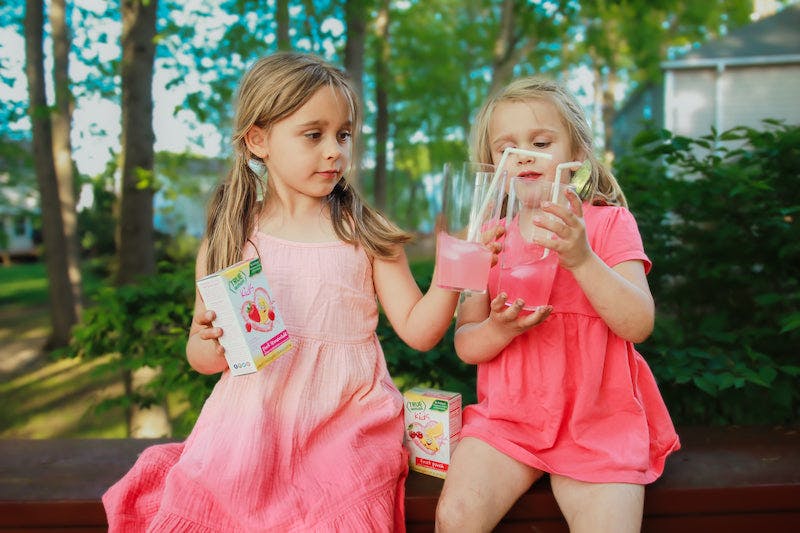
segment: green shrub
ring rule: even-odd
[[[641,229],[646,251],[655,264],[649,278],[657,307],[655,334],[638,348],[651,364],[674,419],[680,423],[728,424],[793,423],[800,421],[800,391],[798,358],[800,343],[799,279],[800,267],[800,127],[767,120],[763,130],[742,127],[696,139],[674,136],[666,131],[648,131],[638,139],[633,152],[617,161],[616,170]]]
[[[162,263],[159,275],[140,279],[137,284],[118,288],[109,286],[99,289],[91,306],[86,309],[80,325],[74,328],[70,349],[61,355],[96,358],[111,354],[117,355],[95,370],[99,373],[109,372],[109,367],[120,372],[146,366],[161,368],[161,372],[143,393],[106,400],[100,407],[104,408],[113,404],[125,406],[134,403],[142,406],[165,402],[170,394],[188,402],[188,410],[173,416],[174,434],[184,435],[191,427],[205,399],[219,376],[204,376],[191,369],[185,357],[185,347],[188,329],[191,322],[195,295],[193,266]]]

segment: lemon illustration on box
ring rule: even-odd
[[[197,287],[207,308],[214,311],[216,315],[213,325],[222,328],[223,332],[220,342],[225,349],[226,360],[233,375],[249,374],[257,371],[289,350],[293,345],[272,297],[266,277],[262,270],[260,259],[256,259],[241,261],[197,281]]]
[[[441,478],[444,478],[449,467],[451,455],[460,438],[462,401],[461,395],[457,393],[422,387],[414,387],[404,393],[404,411],[406,429],[403,442],[409,452],[410,469]]]

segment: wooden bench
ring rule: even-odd
[[[684,448],[669,458],[664,475],[656,482],[647,487],[643,532],[800,532],[800,429],[742,427],[738,428],[684,428],[679,431]],[[67,531],[100,532],[106,530],[106,520],[100,498],[105,489],[125,473],[143,448],[160,441],[125,439],[60,439],[56,440],[0,440],[0,531],[41,532]],[[497,528],[501,532],[566,532],[567,528],[545,479],[536,484],[517,502]],[[432,531],[435,508],[443,480],[412,472],[406,485],[406,519],[409,533]]]

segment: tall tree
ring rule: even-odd
[[[291,50],[290,32],[289,30],[290,26],[289,5],[288,0],[276,0],[276,16],[275,14],[276,25],[277,45],[279,50]]]
[[[158,0],[121,0],[122,28],[121,95],[121,131],[122,185],[118,231],[118,269],[115,282],[120,286],[136,282],[136,277],[155,274],[155,256],[153,223],[154,169],[154,145],[152,89]],[[168,435],[170,430],[165,405],[153,405],[149,408],[133,407],[129,413],[129,431],[133,437],[156,437]],[[143,388],[157,370],[146,367],[124,376],[128,394],[135,394]]]
[[[69,52],[71,44],[65,0],[51,0],[50,9],[50,19],[53,45],[55,100],[55,108],[52,114],[52,129],[54,162],[64,230],[65,244],[65,258],[69,278],[75,316],[80,318],[82,308],[80,258],[78,235],[77,218],[71,137],[73,103],[69,79]]]
[[[389,107],[388,94],[390,82],[390,55],[389,32],[390,0],[381,0],[375,24],[376,39],[375,78],[375,100],[376,106],[375,129],[375,168],[373,189],[376,207],[382,210],[386,208],[387,175],[389,123]]]
[[[52,331],[47,343],[48,347],[66,346],[70,338],[70,329],[78,320],[77,308],[69,272],[70,265],[67,260],[67,241],[58,184],[53,156],[52,123],[46,98],[44,66],[43,40],[44,13],[42,0],[26,0],[25,25],[26,69],[29,97],[29,113],[32,125],[34,163],[40,196],[45,255],[48,274]]]
[[[123,285],[134,282],[137,276],[155,274],[155,261],[153,223],[154,169],[154,146],[152,85],[155,48],[157,0],[121,0],[122,24],[121,99],[121,151],[122,187],[120,201],[120,217],[118,229],[118,245],[119,263],[116,275],[117,285]]]
[[[360,101],[364,102],[364,59],[366,35],[366,20],[369,0],[354,0],[345,3],[345,13],[346,39],[344,51],[344,67],[350,76],[355,86]],[[358,145],[354,146],[353,162],[354,160],[353,171],[349,178],[350,182],[355,186],[359,186],[360,178],[360,170],[364,149],[364,144],[359,135]]]

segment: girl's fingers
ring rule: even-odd
[[[522,325],[527,328],[534,326],[542,322],[549,316],[553,309],[554,308],[548,305],[546,306],[540,306],[533,312],[529,316],[524,317]]]
[[[491,311],[495,313],[499,313],[504,310],[505,304],[507,297],[506,293],[501,293],[491,301],[490,306]]]
[[[198,312],[193,319],[196,324],[210,326],[215,318],[215,312],[208,310],[202,312]]]
[[[572,213],[579,218],[582,218],[582,202],[577,192],[572,189],[567,189],[566,196],[569,202]]]
[[[201,339],[208,340],[219,339],[222,335],[222,329],[217,327],[212,327],[203,329],[199,333]]]

